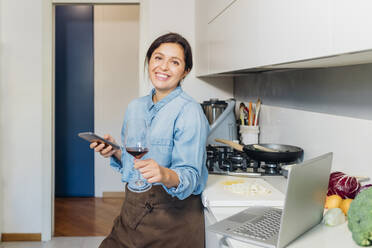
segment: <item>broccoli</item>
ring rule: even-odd
[[[351,203],[350,208],[348,212],[348,227],[352,234],[353,239],[358,245],[363,246],[372,246],[372,187],[359,193],[356,197]]]

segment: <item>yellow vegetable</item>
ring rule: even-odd
[[[347,215],[348,211],[350,207],[350,205],[353,200],[351,199],[344,199],[341,203],[339,207],[340,207],[340,208],[347,217]]]
[[[325,204],[325,207],[326,209],[339,208],[342,201],[343,201],[341,197],[340,196],[335,194],[336,195],[333,195],[327,196]]]

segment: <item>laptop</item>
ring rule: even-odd
[[[284,247],[311,228],[321,222],[323,215],[325,199],[327,192],[333,154],[329,153],[291,166],[289,170],[287,188],[283,210],[271,207],[250,207],[232,216],[207,227],[207,231],[212,231],[237,240],[265,247],[273,247],[280,248]]]

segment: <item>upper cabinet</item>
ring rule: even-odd
[[[197,40],[195,48],[195,64],[196,76],[205,75],[209,74],[209,47],[210,39],[208,34],[209,30],[208,25],[211,23],[237,0],[195,0],[195,17],[196,15],[195,30]]]
[[[365,1],[356,2],[330,0],[298,1],[294,0],[274,1],[247,0],[225,1],[228,6],[219,11],[213,11],[214,15],[205,16],[214,0],[199,0],[197,5],[196,18],[197,29],[196,38],[196,50],[201,52],[196,58],[196,71],[199,76],[280,68],[319,67],[372,62],[372,52],[367,50],[372,49],[372,33],[368,31],[369,23],[372,23],[372,15],[368,14],[372,9],[372,4]]]
[[[331,22],[332,44],[335,53],[344,53],[360,51],[372,49],[372,33],[370,27],[372,23],[372,1],[362,1],[360,0],[351,2],[346,0],[340,1],[333,0],[329,5],[329,9],[331,10]]]
[[[208,45],[209,41],[208,39],[208,35],[203,32],[208,32],[208,16],[207,14],[209,2],[206,0],[195,0],[195,18],[196,16],[195,25],[195,35],[197,38],[195,45],[195,54],[194,52],[195,64],[194,69],[197,76],[206,75],[208,74],[208,66],[209,68],[208,61],[209,57],[208,50]]]
[[[208,1],[204,1],[208,3],[208,7],[206,8],[207,18],[208,23],[210,23],[211,22],[234,2],[237,0],[210,0]]]

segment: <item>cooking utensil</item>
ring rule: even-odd
[[[303,154],[303,149],[295,146],[279,144],[261,144],[259,145],[261,149],[257,149],[257,144],[253,145],[245,145],[243,146],[232,141],[220,139],[217,139],[214,141],[228,145],[235,149],[239,151],[244,151],[248,156],[250,158],[257,161],[262,161],[268,163],[283,163],[294,162],[300,159],[302,160]],[[275,151],[262,150],[262,147]]]
[[[215,141],[221,143],[228,145],[233,148],[239,151],[243,152],[243,145],[241,145],[232,141],[223,139],[220,139],[216,138]]]
[[[243,150],[251,159],[259,161],[263,161],[267,163],[285,163],[297,161],[299,159],[303,160],[302,159],[303,155],[303,149],[295,146],[279,144],[259,144],[263,147],[271,149],[277,150],[277,152],[270,152],[259,150],[258,150],[252,145],[248,145],[244,146]]]
[[[248,118],[248,125],[253,125],[253,121],[252,123],[253,118],[252,113],[253,115],[252,110],[252,102],[249,102],[249,108],[248,106],[249,111]]]
[[[215,139],[216,142],[222,143],[228,145],[233,148],[239,151],[243,151],[244,146],[239,144],[232,141],[221,139]],[[253,144],[253,146],[255,149],[267,152],[280,152],[277,150],[265,147],[262,146],[257,144]]]
[[[258,98],[256,105],[255,120],[253,125],[256,126],[257,126],[258,122],[258,117],[261,105],[261,100]]]
[[[262,146],[257,144],[253,144],[253,146],[255,149],[267,152],[280,152],[277,150],[265,147]]]
[[[240,113],[240,117],[241,125],[244,125],[245,124],[244,119],[245,119],[244,116],[244,111],[245,107],[244,103],[240,103],[239,111]]]

